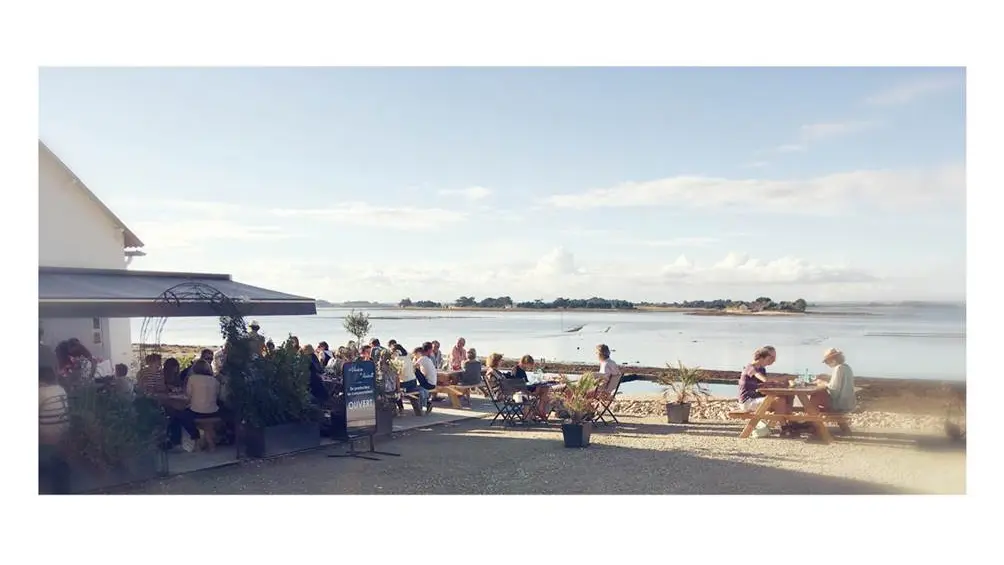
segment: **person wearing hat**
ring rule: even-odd
[[[265,338],[260,332],[260,326],[256,320],[252,320],[249,325],[250,332],[248,337],[251,342],[253,352],[262,355],[266,352]]]
[[[831,376],[821,375],[813,382],[821,390],[810,395],[810,400],[821,412],[848,412],[853,411],[856,405],[856,400],[853,374],[851,367],[847,365],[844,353],[838,349],[830,348],[824,352],[822,362],[832,369]]]

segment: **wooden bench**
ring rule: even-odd
[[[480,385],[439,385],[432,393],[444,393],[449,397],[452,408],[458,409],[462,408],[460,400],[461,397],[467,397],[470,391],[477,388]]]
[[[194,420],[194,424],[200,430],[200,441],[209,451],[213,451],[216,446],[216,427],[222,423],[221,417],[210,417],[206,418],[198,418]]]
[[[844,413],[819,413],[812,415],[799,411],[789,414],[776,414],[770,413],[756,418],[760,420],[773,421],[813,422],[834,423],[838,425],[841,432],[845,434],[851,434],[851,429],[849,423],[849,415]],[[747,411],[730,411],[727,416],[730,419],[741,419],[748,420],[754,418],[754,413]]]
[[[420,402],[421,397],[418,392],[402,392],[401,396],[402,400],[408,401],[412,407],[415,415],[419,416],[423,415],[424,409]]]

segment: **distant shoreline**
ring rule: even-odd
[[[453,311],[470,312],[489,312],[498,313],[517,312],[521,313],[532,312],[557,312],[564,313],[577,312],[600,313],[609,312],[624,313],[658,313],[663,312],[702,316],[735,316],[752,317],[824,315],[853,315],[857,313],[829,313],[776,311],[776,310],[752,312],[734,311],[726,311],[702,308],[661,306],[638,306],[632,309],[594,308],[523,308],[457,307],[453,306],[431,307],[409,307],[383,306],[372,310],[396,310],[426,312],[449,312]],[[337,307],[330,307],[344,309],[349,307]]]

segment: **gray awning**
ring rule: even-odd
[[[108,317],[112,318],[202,316],[219,316],[221,312],[211,296],[215,291],[236,302],[243,316],[294,315],[316,315],[315,299],[292,295],[235,282],[229,275],[125,270],[39,267],[39,318]],[[171,299],[165,300],[163,295],[170,290]]]

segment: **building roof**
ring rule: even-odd
[[[143,242],[126,226],[124,222],[115,215],[83,182],[67,165],[39,139],[39,150],[50,156],[57,163],[71,176],[74,181],[74,185],[79,189],[92,201],[98,206],[115,226],[123,230],[125,248],[139,248],[144,246]]]
[[[218,274],[51,267],[39,267],[39,318],[82,318],[95,317],[122,318],[204,316],[219,316],[226,313],[220,311],[217,302],[224,296],[233,301],[242,315],[316,315],[315,299],[293,295],[240,283],[232,280],[230,275]]]

